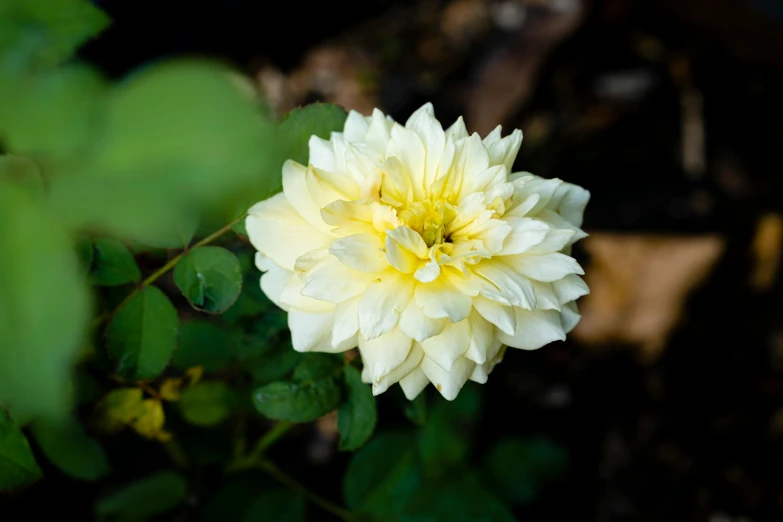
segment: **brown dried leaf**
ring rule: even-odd
[[[584,318],[573,332],[575,339],[586,344],[625,343],[639,346],[641,359],[649,363],[659,356],[671,331],[680,319],[686,297],[696,287],[704,281],[724,250],[724,239],[716,235],[689,237],[643,236],[598,233],[584,240],[583,244],[590,257],[585,278],[592,292],[579,305]]]

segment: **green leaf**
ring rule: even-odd
[[[500,441],[491,448],[484,461],[485,476],[496,492],[505,499],[511,502],[525,504],[533,501],[540,487],[560,475],[566,468],[568,461],[568,454],[564,448],[545,438],[520,439],[516,438],[507,438]]]
[[[180,249],[187,248],[196,233],[198,226],[198,220],[192,215],[184,214],[176,217],[174,222],[170,223],[161,224],[159,233],[149,237],[143,243],[144,246],[162,249]]]
[[[302,359],[295,369],[292,377],[295,382],[304,383],[336,377],[338,373],[342,370],[344,364],[340,355],[329,354],[325,353],[308,353],[303,355]]]
[[[315,103],[306,106],[293,109],[284,117],[279,126],[279,133],[281,137],[285,154],[285,159],[291,159],[307,166],[309,158],[309,141],[312,135],[328,140],[332,132],[342,132],[347,115],[345,110],[338,106],[326,103]]]
[[[348,392],[348,398],[340,407],[338,411],[338,429],[340,433],[340,451],[353,451],[362,446],[372,435],[377,422],[377,412],[375,400],[371,390],[371,386],[362,382],[361,375],[357,369],[351,366],[344,366],[345,381]]]
[[[182,323],[178,346],[175,352],[171,363],[173,367],[184,370],[196,366],[203,366],[205,371],[217,371],[230,364],[234,350],[234,343],[230,335],[220,327],[210,322],[196,320]]]
[[[109,432],[114,432],[119,430],[132,423],[143,410],[144,406],[143,391],[139,388],[120,388],[111,391],[97,404],[96,409],[98,426],[103,430]]]
[[[89,294],[82,278],[76,253],[68,235],[57,221],[19,188],[0,181],[0,402],[10,407],[20,417],[64,417],[70,409],[70,368],[81,347],[89,317]]]
[[[39,197],[43,195],[45,190],[43,179],[39,167],[32,161],[24,157],[11,155],[0,156],[0,178],[7,180],[26,191],[30,195],[34,197]]]
[[[87,236],[82,235],[76,238],[76,251],[80,267],[80,272],[87,276],[92,269],[92,264],[95,256],[92,240]]]
[[[201,426],[210,426],[220,423],[230,416],[236,407],[237,399],[233,391],[224,381],[202,381],[191,387],[183,390],[179,404],[180,411],[185,420],[193,424]]]
[[[57,160],[66,159],[76,165],[81,165],[85,154],[83,150],[95,141],[95,122],[99,117],[105,90],[105,83],[96,72],[82,65],[76,65],[32,73],[12,68],[3,68],[0,59],[0,136],[8,150],[21,154]],[[50,185],[67,181],[61,174],[59,162],[46,169],[48,174],[58,174],[48,178]],[[112,219],[109,213],[105,218]]]
[[[22,432],[10,418],[6,412],[0,409],[0,491],[21,487],[29,484],[41,478],[42,474],[40,468],[36,462],[27,440]]]
[[[192,251],[178,263],[174,271],[174,282],[194,308],[206,312],[220,314],[232,306],[241,292],[242,284],[242,277],[239,261],[235,255],[224,248],[211,246],[203,246]]]
[[[85,226],[126,239],[133,239],[149,244],[170,239],[172,233],[161,225],[181,222],[233,209],[233,198],[237,193],[255,202],[266,197],[272,178],[280,178],[270,168],[276,146],[272,123],[263,117],[255,102],[235,84],[235,72],[221,65],[191,61],[158,63],[134,75],[116,86],[108,95],[101,118],[100,139],[94,141],[94,153],[68,172],[54,179],[50,188],[50,199],[64,219],[76,226]]]
[[[59,0],[55,2],[48,0],[4,0],[0,5],[0,56],[20,47],[30,54],[35,64],[52,65],[71,57],[79,46],[105,29],[110,23],[110,19],[98,8],[87,0]]]
[[[274,521],[277,522],[305,522],[305,500],[299,495],[286,489],[277,488],[266,492],[258,498],[248,510],[243,519],[244,522]]]
[[[463,464],[468,456],[470,438],[475,417],[480,410],[480,398],[474,386],[465,386],[454,401],[438,401],[432,409],[427,420],[419,434],[419,447],[424,469],[428,476],[435,477],[444,475],[454,468]]]
[[[289,341],[275,346],[264,346],[260,350],[248,353],[249,351],[240,353],[240,363],[251,375],[256,384],[264,384],[284,378],[302,361],[302,354],[294,350]],[[255,337],[250,337],[245,343],[252,342]],[[258,339],[258,343],[263,342]]]
[[[133,256],[126,246],[116,239],[110,238],[97,238],[93,240],[94,250],[94,257],[92,265],[91,282],[99,286],[118,286],[126,284],[140,282],[141,274]]]
[[[137,294],[120,309],[109,325],[107,332],[107,344],[109,355],[118,361],[118,372],[126,378],[133,379],[155,378],[166,368],[176,345],[179,323],[176,310],[162,291],[149,285]]]
[[[426,423],[427,413],[426,393],[422,392],[412,401],[406,401],[404,412],[407,418],[417,425],[422,426]]]
[[[127,520],[132,519],[136,520],[170,511],[184,500],[187,489],[187,485],[183,477],[172,471],[163,471],[126,485],[115,493],[98,501],[95,511],[97,517],[105,517],[111,515],[117,515]]]
[[[385,519],[401,513],[418,488],[421,481],[421,472],[416,456],[414,439],[409,435],[401,433],[383,433],[375,437],[367,444],[355,453],[349,464],[344,481],[344,494],[347,507],[352,510],[381,517]]]
[[[435,521],[464,522],[512,522],[516,520],[507,508],[493,495],[486,491],[476,479],[467,470],[462,470],[452,476],[442,479],[428,481],[423,484],[412,501],[405,509],[405,515],[400,518],[401,522],[431,522]]]
[[[280,381],[271,383],[256,389],[253,395],[254,405],[258,411],[269,418],[297,422],[310,422],[332,411],[339,405],[340,397],[340,388],[335,377],[301,383]]]
[[[55,423],[37,422],[32,425],[33,436],[43,452],[49,460],[64,472],[73,478],[90,481],[98,480],[109,473],[109,465],[105,453],[97,441],[87,436],[80,424],[75,421],[68,421],[64,423]]]

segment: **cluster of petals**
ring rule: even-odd
[[[575,300],[589,292],[580,265],[570,255],[572,244],[586,235],[580,228],[589,193],[581,187],[555,179],[544,179],[524,172],[510,173],[522,140],[520,130],[502,138],[500,126],[484,138],[468,133],[461,118],[444,131],[428,103],[415,112],[403,126],[376,109],[370,117],[351,111],[342,132],[332,133],[330,139],[310,138],[308,167],[289,160],[283,167],[283,192],[251,207],[246,223],[249,238],[257,251],[256,264],[263,273],[260,287],[273,302],[287,311],[294,349],[298,351],[342,352],[358,346],[364,366],[362,377],[378,395],[398,381],[408,399],[414,399],[431,381],[446,399],[453,400],[468,379],[483,383],[509,347],[531,350],[564,338],[580,319]]]

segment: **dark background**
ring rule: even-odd
[[[580,305],[587,319],[569,340],[532,352],[510,351],[483,388],[484,409],[475,427],[474,461],[480,462],[484,450],[506,435],[543,436],[564,447],[570,459],[566,472],[515,513],[519,520],[750,522],[783,520],[783,296],[780,279],[781,152],[783,133],[783,3],[773,0],[581,0],[368,2],[144,1],[98,0],[115,24],[82,51],[83,57],[116,79],[154,61],[185,54],[226,60],[255,79],[277,113],[320,99],[365,112],[375,105],[402,121],[423,102],[433,101],[438,118],[447,125],[462,113],[469,129],[486,133],[497,123],[526,132],[516,168],[580,184],[593,192],[584,227],[591,235],[575,253],[586,268],[593,294]],[[315,467],[310,449],[323,436],[301,429],[279,445],[280,451],[300,454],[301,468],[290,471],[329,497],[337,499],[346,456],[332,453]],[[68,486],[48,480],[25,494],[27,500],[57,494],[69,511],[87,510],[90,486]],[[395,391],[380,397],[381,427],[404,423]],[[145,470],[168,457],[149,446],[145,462],[128,462],[129,469]],[[115,440],[109,454],[135,443],[130,435]]]

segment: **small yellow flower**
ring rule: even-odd
[[[333,133],[329,141],[311,137],[309,167],[288,160],[283,167],[283,192],[250,208],[246,224],[250,240],[258,252],[255,263],[264,273],[260,286],[270,299],[287,312],[295,350],[341,352],[358,346],[364,365],[363,378],[377,395],[398,381],[411,400],[431,381],[445,398],[453,400],[468,379],[483,383],[504,354],[504,345],[532,350],[563,338],[579,321],[575,300],[588,292],[580,265],[569,255],[572,244],[586,235],[580,228],[589,193],[578,186],[525,173],[509,173],[523,138],[518,129],[502,139],[500,126],[483,139],[468,134],[461,118],[444,132],[429,103],[400,125],[376,109],[370,118],[351,111],[342,133]]]

